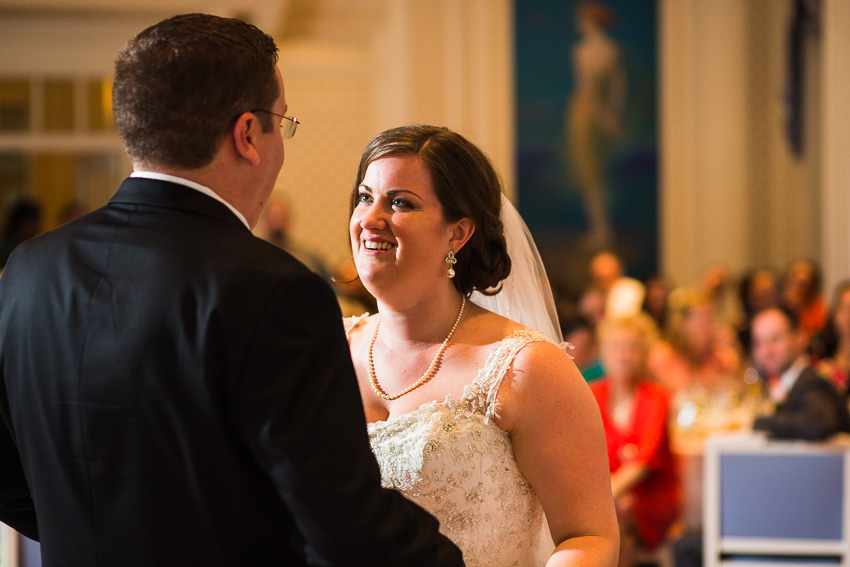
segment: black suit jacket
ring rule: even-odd
[[[821,440],[840,432],[850,432],[850,417],[845,401],[832,384],[818,374],[811,367],[805,367],[789,392],[785,401],[778,406],[775,415],[756,418],[754,429],[767,431],[772,437],[787,439]]]
[[[70,224],[25,243],[15,251],[0,281],[0,444],[0,520],[41,541],[44,565],[162,566],[213,565],[461,565],[459,550],[437,533],[437,521],[397,493],[380,488],[378,466],[369,448],[365,419],[337,303],[329,286],[282,250],[255,237],[224,205],[188,187],[160,181],[132,178],[125,181],[108,205]]]

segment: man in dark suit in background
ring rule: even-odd
[[[800,329],[796,315],[792,312],[781,308],[769,308],[755,314],[751,324],[752,357],[756,366],[767,379],[768,394],[777,405],[775,415],[758,417],[752,427],[768,432],[773,438],[821,440],[840,432],[850,432],[850,416],[842,398],[834,386],[809,366],[805,351],[805,337]]]
[[[437,521],[399,495],[380,487],[378,466],[369,449],[365,419],[337,305],[330,287],[282,250],[251,235],[284,160],[283,139],[293,136],[298,121],[289,117],[273,39],[244,22],[196,14],[170,18],[138,34],[118,55],[113,95],[116,121],[135,170],[105,207],[18,247],[0,283],[0,520],[41,542],[44,565],[164,566],[171,565],[462,565],[459,550],[437,532]]]

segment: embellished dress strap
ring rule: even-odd
[[[366,312],[361,315],[357,316],[343,317],[343,323],[346,336],[350,345],[351,339],[351,333],[357,328],[361,326],[370,315],[370,312]]]
[[[479,377],[480,385],[486,393],[486,400],[484,408],[485,424],[494,418],[497,393],[506,374],[511,367],[516,356],[524,347],[533,342],[552,342],[548,337],[537,331],[529,329],[519,329],[509,336],[495,344],[490,353]]]

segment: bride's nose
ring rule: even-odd
[[[383,229],[387,227],[386,212],[377,204],[373,204],[370,206],[366,207],[361,210],[361,215],[359,221],[361,228],[366,229]]]

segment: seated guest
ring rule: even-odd
[[[41,206],[36,202],[26,199],[22,199],[14,204],[9,210],[6,217],[2,235],[0,239],[0,267],[4,267],[11,253],[18,245],[27,240],[41,233],[42,211]]]
[[[795,313],[782,308],[769,308],[755,315],[752,322],[751,333],[753,344],[752,358],[755,365],[766,378],[770,397],[777,405],[775,415],[756,418],[753,428],[766,431],[772,436],[778,438],[820,440],[839,432],[850,432],[850,415],[836,388],[809,366],[805,350],[807,339],[805,332],[801,331]]]
[[[750,327],[753,316],[763,309],[780,305],[780,289],[779,278],[775,271],[769,268],[759,268],[746,273],[741,279],[739,285],[739,299],[743,310],[742,317],[737,326],[738,339],[744,352],[750,352],[751,348],[750,333]]]
[[[809,351],[813,359],[813,364],[820,373],[828,377],[840,391],[846,391],[850,377],[850,280],[845,280],[836,286],[831,313],[826,326],[812,341]]]
[[[641,308],[645,293],[643,284],[634,278],[626,277],[622,263],[617,255],[610,251],[604,251],[597,254],[591,259],[588,269],[591,278],[590,286],[583,296],[580,306],[589,298],[597,299],[590,294],[591,290],[598,292],[598,299],[602,304],[602,312],[596,314],[600,318],[604,316],[627,316],[638,312]],[[591,316],[591,320],[595,325],[599,320]]]
[[[740,387],[739,375],[741,363],[741,356],[733,328],[717,320],[713,301],[703,291],[679,288],[670,295],[670,315],[665,339],[655,342],[648,361],[650,371],[673,396],[674,411],[687,410],[695,403],[702,405],[722,406],[729,393]],[[679,425],[697,426],[683,418]]]
[[[664,329],[667,325],[669,295],[673,287],[668,278],[661,274],[657,274],[647,278],[644,282],[645,294],[642,311],[648,314],[653,320],[659,329]]]
[[[605,316],[606,294],[598,288],[593,287],[589,287],[581,293],[578,299],[577,306],[577,311],[579,315],[585,318],[595,327]]]
[[[619,257],[613,251],[605,250],[594,255],[590,261],[588,267],[588,271],[591,281],[589,286],[602,291],[606,296],[616,282],[625,275],[623,266]]]
[[[604,372],[599,355],[595,328],[589,320],[582,316],[560,317],[560,324],[564,340],[573,346],[568,352],[584,378],[588,382],[594,381],[602,376]]]
[[[272,195],[264,212],[262,220],[263,230],[257,232],[259,236],[278,247],[288,252],[315,273],[323,277],[326,281],[330,279],[330,274],[322,258],[312,250],[295,241],[291,235],[293,223],[292,216],[292,207],[284,197]]]
[[[821,272],[818,264],[811,260],[805,259],[799,259],[792,263],[786,271],[784,279],[784,290],[782,298],[782,304],[795,313],[799,322],[799,326],[809,339],[823,329],[827,321],[827,304],[822,294],[821,287]]]
[[[632,565],[635,548],[640,547],[651,550],[661,544],[669,528],[679,515],[681,499],[677,466],[669,445],[668,425],[669,395],[663,387],[652,382],[647,371],[647,355],[656,335],[654,323],[645,313],[629,317],[604,320],[599,329],[600,347],[606,376],[590,385],[602,413],[606,436],[613,494],[616,502],[621,531],[620,566]]]
[[[727,268],[720,264],[711,264],[705,268],[701,275],[698,287],[710,300],[714,306],[716,315],[719,321],[733,327],[738,325],[743,316],[742,306],[731,284]]]

